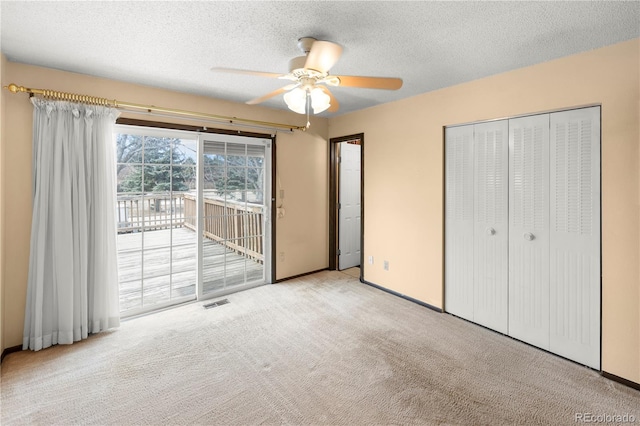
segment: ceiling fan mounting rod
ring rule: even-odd
[[[301,88],[308,91],[312,89],[316,84],[317,80],[314,78],[308,77],[304,77],[300,79]]]
[[[298,40],[298,47],[306,56],[310,51],[311,50],[313,43],[318,40],[312,37],[303,37]]]

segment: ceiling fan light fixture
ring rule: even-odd
[[[307,93],[305,89],[300,88],[296,88],[286,93],[283,97],[285,102],[290,110],[300,114],[304,114],[307,112],[305,110]]]
[[[310,91],[311,104],[314,112],[314,114],[318,114],[326,110],[331,106],[330,101],[330,96],[326,94],[323,90],[318,87],[316,87]]]

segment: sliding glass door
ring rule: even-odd
[[[117,198],[119,282],[121,315],[128,316],[199,298],[209,298],[266,283],[271,273],[270,269],[271,139],[193,133],[129,126],[117,126],[115,140],[117,163]]]
[[[265,283],[270,275],[270,252],[268,243],[270,239],[271,173],[271,140],[222,135],[202,135],[202,187],[200,194],[202,217],[202,297],[212,297],[251,287]]]

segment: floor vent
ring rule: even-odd
[[[228,299],[223,299],[218,301],[206,304],[204,306],[205,309],[215,308],[216,307],[230,303]]]

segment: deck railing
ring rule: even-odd
[[[170,193],[158,193],[139,195],[118,194],[117,199],[117,209],[116,213],[118,222],[118,233],[138,232],[142,230],[148,231],[166,229],[173,227],[182,227],[184,224],[184,193]]]
[[[230,200],[224,200],[212,195],[205,195],[204,204],[204,235],[208,238],[223,244],[234,251],[260,262],[264,261],[263,244],[263,206],[259,204],[248,203]],[[184,226],[191,229],[196,230],[196,197],[191,194],[184,194],[185,217]]]
[[[204,211],[204,236],[226,246],[237,253],[260,262],[264,262],[263,243],[263,206],[259,204],[241,202],[221,199],[212,194],[205,194]],[[174,227],[185,227],[196,231],[196,197],[192,193],[149,193],[143,196],[135,195],[119,194],[117,200],[118,233],[125,233],[166,229]]]

